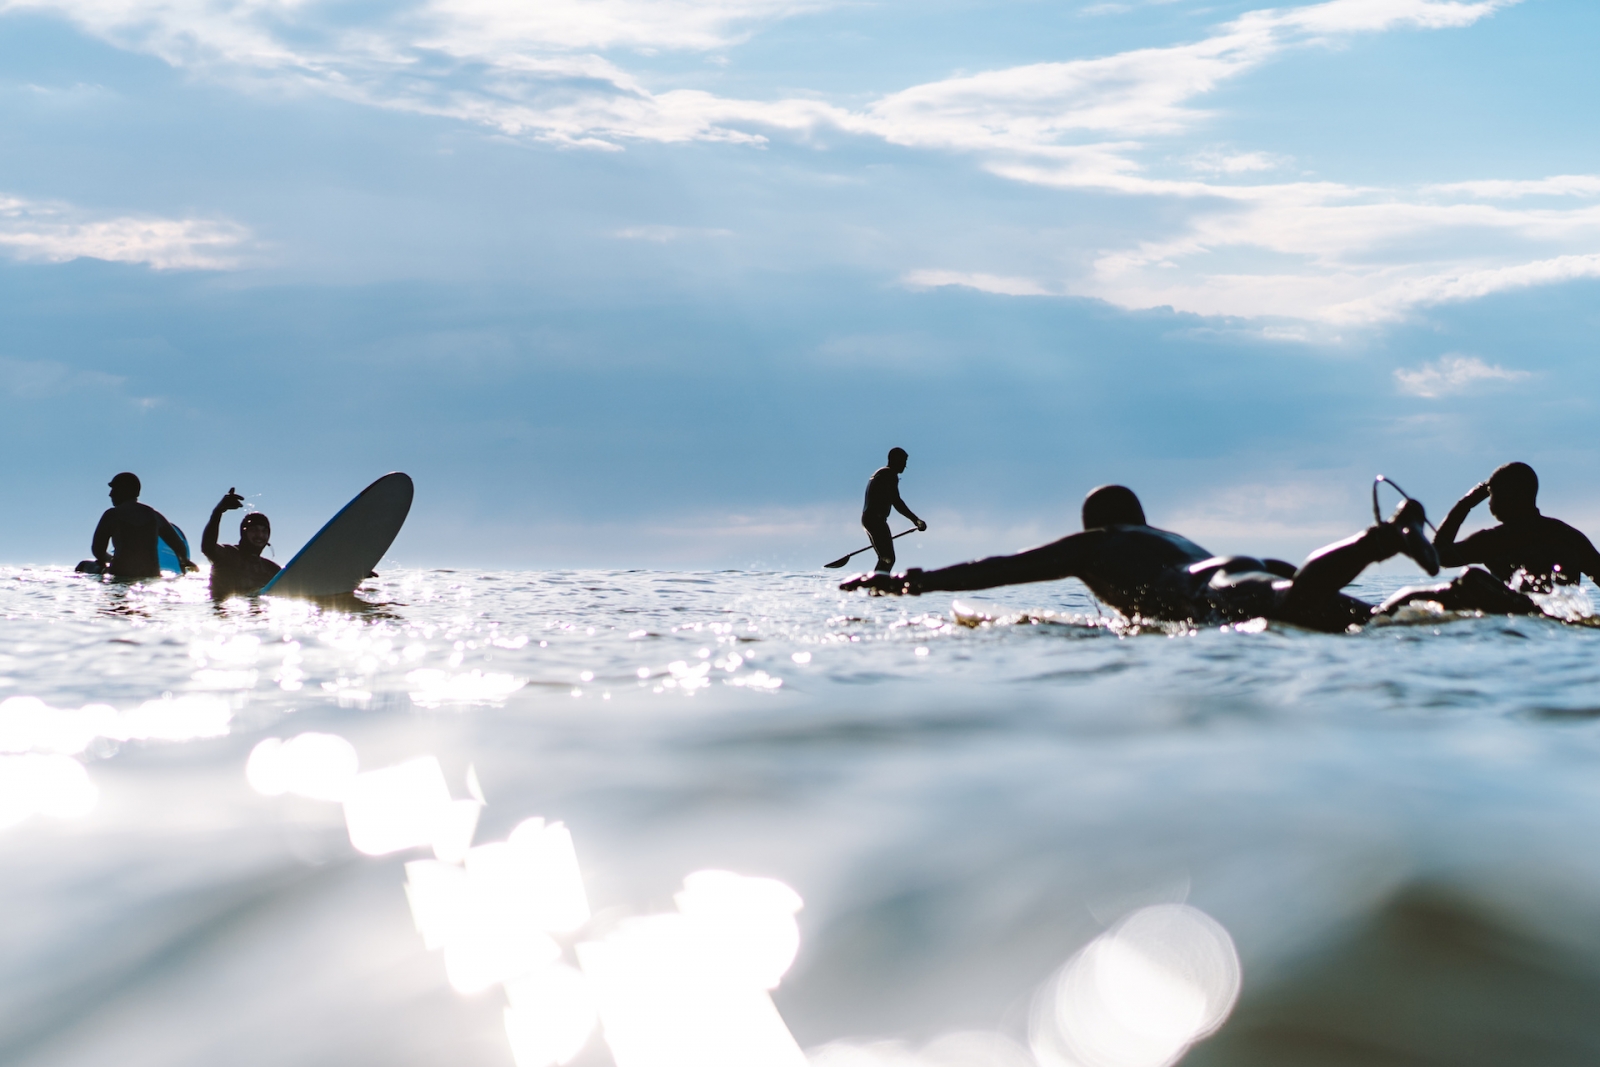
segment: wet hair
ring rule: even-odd
[[[109,481],[108,485],[117,496],[136,498],[140,495],[142,488],[140,480],[136,475],[130,472],[120,472]]]
[[[903,448],[895,447],[888,452],[888,461],[892,464],[897,457],[904,459],[908,459],[908,454]]]
[[[271,524],[267,516],[261,512],[250,512],[240,519],[240,532],[241,538],[247,528],[255,526],[264,526],[270,534]]]
[[[1085,498],[1082,509],[1083,528],[1087,530],[1113,525],[1148,525],[1139,499],[1132,490],[1120,485],[1105,485],[1093,489]]]
[[[1536,510],[1536,500],[1539,486],[1537,475],[1531,466],[1523,462],[1509,462],[1494,470],[1488,481],[1495,502],[1501,510],[1507,510],[1513,513]]]

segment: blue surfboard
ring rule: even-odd
[[[334,596],[352,593],[388,551],[408,515],[414,495],[414,484],[407,474],[394,472],[377,479],[340,510],[290,561],[261,591],[265,594],[285,596]]]
[[[181,576],[183,572],[182,564],[178,556],[164,539],[158,537],[157,542],[159,568],[164,572]],[[185,558],[189,556],[189,546],[185,533],[173,522],[172,527],[177,534],[183,545]]]

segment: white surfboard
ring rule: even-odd
[[[414,486],[410,476],[397,472],[385,475],[367,487],[328,522],[261,591],[265,594],[288,596],[332,596],[351,593],[365,579],[389,549],[407,517],[413,500]]]

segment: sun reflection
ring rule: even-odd
[[[597,1020],[597,1012],[589,982],[582,973],[569,966],[557,963],[536,968],[505,986],[510,1005],[505,1011],[505,1025],[517,1067],[547,1067],[552,1064],[565,1064],[574,1058],[587,1042]]]
[[[1188,905],[1167,904],[1138,910],[1081,950],[1041,992],[1036,1002],[1032,1030],[1033,1051],[1043,1067],[1164,1067],[1177,1061],[1192,1043],[1215,1031],[1231,1012],[1241,984],[1238,955],[1227,932],[1206,914]]]
[[[437,669],[420,669],[409,672],[405,678],[412,702],[420,707],[435,708],[447,705],[477,705],[498,704],[525,685],[526,680],[502,673],[486,673],[476,669],[457,674]],[[451,658],[452,665],[459,665],[459,653]]]
[[[476,800],[452,800],[439,761],[430,755],[378,770],[357,774],[349,783],[342,798],[350,840],[357,850],[369,855],[382,855],[411,848],[432,846],[441,859],[462,854],[471,838],[480,806]]]
[[[105,704],[90,704],[78,709],[55,709],[33,696],[12,697],[0,702],[0,752],[43,752],[70,755],[80,754],[99,736],[115,741],[144,740],[182,741],[227,735],[233,711],[227,699],[199,694],[148,701],[125,713]]]
[[[69,756],[31,754],[0,756],[0,827],[10,827],[37,813],[61,819],[81,818],[92,811],[98,799],[98,792],[81,763]]]
[[[782,883],[719,871],[692,873],[676,898],[680,912],[629,919],[601,941],[581,943],[575,948],[583,971],[592,980],[606,1039],[618,1067],[789,1067],[807,1062],[768,994],[791,963],[799,941],[793,915],[802,906],[799,896]]]
[[[338,735],[307,732],[285,741],[277,738],[270,738],[256,744],[246,763],[246,779],[259,794],[274,796],[288,793],[324,801],[342,801],[358,770],[358,759],[354,746]]]

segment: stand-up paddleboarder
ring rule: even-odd
[[[899,475],[905,471],[909,454],[902,448],[896,447],[889,451],[886,465],[872,475],[866,489],[861,521],[877,554],[876,572],[891,573],[896,558],[893,542],[887,523],[891,509],[897,510],[913,522],[919,531],[925,531],[928,525],[911,511],[902,499],[899,490]]]

